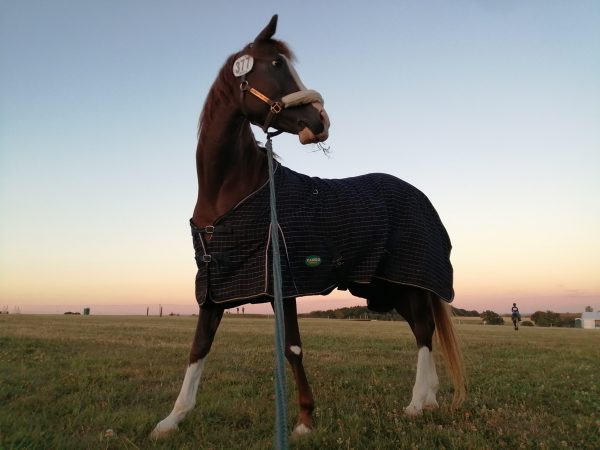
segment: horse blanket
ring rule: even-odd
[[[349,289],[354,294],[369,299],[369,287],[373,281],[380,280],[424,288],[450,303],[454,294],[452,285],[453,271],[449,258],[451,249],[450,239],[435,210],[426,196],[411,185],[391,175],[373,174],[334,180],[306,176],[276,163],[274,175],[276,191],[282,273],[283,298],[287,298],[330,293],[334,288]],[[211,302],[229,307],[237,304],[266,302],[273,300],[272,255],[270,240],[270,223],[269,186],[268,182],[211,225],[201,229],[191,223],[198,270],[195,285],[196,299],[200,305]]]

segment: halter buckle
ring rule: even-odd
[[[282,105],[278,102],[273,102],[275,103],[271,104],[270,109],[273,114],[279,114],[282,110],[283,109]]]

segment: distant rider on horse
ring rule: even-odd
[[[521,316],[518,308],[514,302],[513,305],[511,309],[512,315],[512,319],[514,326],[515,330],[518,330],[518,323],[521,319]]]

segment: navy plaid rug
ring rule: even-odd
[[[322,179],[303,175],[277,164],[275,174],[283,282],[283,298],[330,293],[335,288],[347,289],[360,284],[359,295],[368,298],[368,285],[376,279],[423,288],[450,302],[454,295],[452,284],[453,270],[449,259],[451,248],[450,239],[437,213],[426,196],[411,185],[391,175],[373,174],[337,180]],[[201,305],[208,301],[226,306],[271,301],[273,297],[271,269],[269,187],[267,183],[214,223],[214,227],[200,229],[192,224],[192,233],[198,269],[195,290],[197,302]]]

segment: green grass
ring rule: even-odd
[[[270,319],[231,317],[224,318],[206,367],[195,410],[182,422],[180,432],[167,441],[155,443],[147,437],[155,424],[169,412],[180,388],[196,319],[184,317],[29,316],[0,316],[0,449],[271,449],[274,421],[273,323]],[[415,372],[416,354],[413,337],[405,323],[341,321],[322,319],[304,319],[300,321],[307,372],[317,401],[314,434],[290,442],[291,448],[305,449],[490,448],[600,448],[600,333],[594,330],[523,328],[517,333],[507,326],[458,325],[469,377],[468,400],[458,412],[449,410],[452,391],[439,361],[441,381],[440,410],[410,420],[401,413],[409,401]],[[294,423],[297,409],[295,389],[288,370],[290,427]],[[112,437],[105,435],[108,429],[115,431]]]

